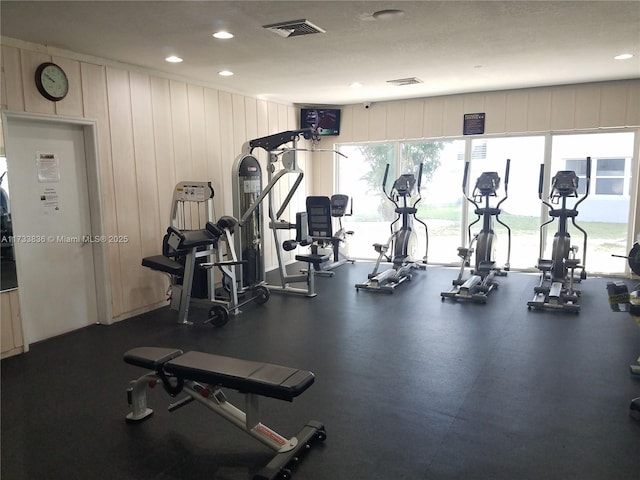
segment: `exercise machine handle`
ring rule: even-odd
[[[422,180],[423,168],[424,164],[422,163],[420,163],[418,177],[417,186],[418,194],[420,195],[421,182]]]
[[[390,166],[387,162],[385,169],[384,175],[383,178],[382,187],[383,191],[388,198],[390,198],[389,195],[386,190],[386,185]]]
[[[538,195],[540,200],[542,200],[543,189],[544,181],[544,164],[540,164],[539,178],[539,182]]]
[[[467,180],[469,168],[469,162],[465,162],[464,172],[463,177],[462,187],[463,193],[465,192],[465,188],[467,184]]]
[[[507,159],[506,161],[505,180],[505,195],[507,191],[508,182],[509,180],[510,168],[510,159]]]
[[[588,196],[590,192],[590,188],[591,166],[591,157],[589,156],[585,158],[587,163],[586,166],[586,184],[585,193],[583,197],[578,200],[575,204],[573,208],[577,209],[578,205],[585,200]]]

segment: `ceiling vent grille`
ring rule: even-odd
[[[326,31],[306,20],[302,19],[303,20],[295,20],[277,23],[275,24],[265,25],[262,27],[283,37],[291,37],[307,35],[319,33],[326,33]]]
[[[396,86],[401,86],[418,84],[423,83],[423,81],[416,77],[408,77],[410,78],[405,78],[386,81],[389,83]]]

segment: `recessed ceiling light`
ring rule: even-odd
[[[231,71],[227,70],[222,70],[224,71],[220,71],[217,73],[221,76],[231,76],[235,74]]]
[[[397,9],[386,9],[384,10],[377,11],[372,14],[373,18],[377,20],[386,20],[395,18],[400,17],[404,15],[404,11]]]
[[[614,57],[614,59],[619,60],[625,60],[629,59],[633,57],[633,55],[628,53],[623,53],[625,54],[620,54]]]
[[[183,61],[183,59],[179,57],[175,56],[170,56],[165,58],[165,61],[172,63],[179,63]]]
[[[221,31],[214,33],[213,36],[218,39],[230,39],[234,37],[234,35],[226,31]]]
[[[353,82],[348,86],[355,89],[360,88],[364,85],[362,83],[358,82]]]

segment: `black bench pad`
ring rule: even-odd
[[[156,370],[171,359],[183,354],[183,351],[179,349],[156,347],[139,347],[127,351],[124,355],[124,361],[127,363],[144,368]]]
[[[312,385],[315,379],[313,372],[270,364],[192,351],[183,354],[177,349],[152,347],[139,347],[125,353],[124,358],[125,362],[135,365],[156,370],[160,367],[166,372],[186,380],[190,380],[238,390],[242,393],[251,393],[291,401]]]
[[[160,271],[176,276],[182,276],[184,269],[182,265],[178,262],[174,260],[163,255],[154,255],[156,256],[146,257],[142,259],[142,266],[150,268],[154,270]]]

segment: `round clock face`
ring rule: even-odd
[[[44,97],[52,101],[58,101],[64,98],[67,94],[69,89],[69,85],[67,77],[63,69],[54,63],[47,62],[42,64],[36,69],[35,79],[38,90]]]

